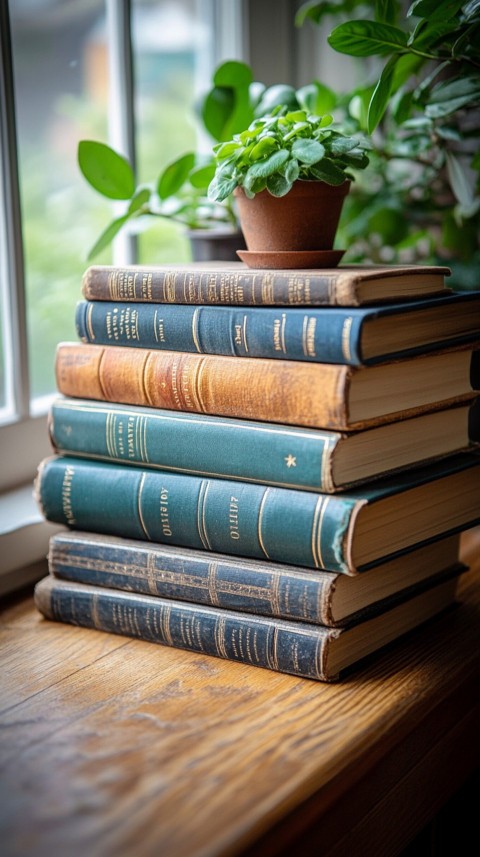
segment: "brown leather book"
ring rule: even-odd
[[[77,343],[61,343],[57,349],[56,370],[58,390],[68,396],[200,413],[212,414],[311,427],[345,430],[355,430],[396,420],[474,398],[480,386],[480,351],[469,348],[452,349],[374,366],[356,367],[333,364],[308,364],[291,361],[229,357]]]

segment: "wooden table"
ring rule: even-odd
[[[479,760],[480,529],[463,536],[463,558],[473,566],[461,585],[461,604],[373,658],[341,684],[327,685],[98,632],[50,623],[35,613],[30,594],[5,605],[0,628],[2,646],[0,851],[3,855],[87,857],[170,857],[232,855],[316,854],[325,857],[397,855],[474,769]]]

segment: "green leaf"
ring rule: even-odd
[[[452,48],[452,53],[454,57],[461,56],[463,52],[471,46],[471,45],[478,44],[478,40],[480,29],[480,24],[476,22],[465,29],[463,33],[459,37],[454,44]]]
[[[445,36],[452,34],[457,31],[457,25],[451,21],[437,21],[432,23],[429,22],[421,31],[418,36],[409,42],[412,49],[423,51],[434,48],[438,42],[443,40]]]
[[[470,182],[460,161],[455,155],[448,151],[446,151],[446,158],[447,172],[452,190],[457,200],[464,208],[469,209],[472,204],[474,199],[474,195],[471,182]]]
[[[325,148],[321,143],[315,140],[301,139],[297,139],[292,146],[292,153],[297,160],[304,164],[311,165],[316,163],[324,157],[325,153]]]
[[[201,189],[206,189],[212,180],[215,174],[215,163],[213,162],[198,168],[192,171],[189,176],[189,182],[194,188]]]
[[[265,91],[260,101],[256,107],[254,112],[256,117],[261,117],[271,113],[274,108],[280,106],[284,106],[292,110],[297,110],[300,106],[296,96],[296,91],[292,86],[285,84],[279,84],[268,87]]]
[[[245,181],[251,186],[251,180],[258,178],[266,178],[280,169],[290,156],[290,152],[284,148],[275,152],[264,160],[254,163],[248,170],[245,177]]]
[[[343,183],[346,178],[345,174],[334,162],[324,158],[321,163],[312,167],[310,171],[315,178],[335,186]]]
[[[411,16],[427,18],[431,21],[442,19],[452,19],[464,4],[466,0],[416,0],[410,7],[406,16]]]
[[[357,138],[351,137],[342,137],[333,137],[331,143],[329,147],[331,153],[336,154],[343,154],[348,152],[357,147],[359,142]]]
[[[476,75],[464,76],[453,79],[437,84],[432,91],[430,97],[430,103],[434,103],[446,101],[467,95],[472,97],[480,95],[480,75]]]
[[[159,177],[157,185],[157,192],[159,197],[163,200],[172,196],[178,192],[187,179],[190,172],[193,168],[195,164],[195,157],[194,153],[187,153],[174,161],[167,166]]]
[[[267,178],[266,187],[273,196],[278,197],[283,197],[291,190],[293,182],[290,181],[286,176],[275,174]]]
[[[255,145],[253,147],[250,153],[250,159],[254,161],[258,160],[266,156],[274,150],[278,149],[278,145],[275,139],[271,137],[264,137]]]
[[[248,88],[253,81],[252,69],[245,63],[234,60],[230,60],[221,64],[215,71],[213,79],[214,85],[218,87],[229,87],[236,89],[244,87]]]
[[[403,52],[407,46],[407,35],[400,29],[387,24],[365,20],[356,20],[343,23],[334,29],[326,41],[337,51],[355,56],[385,55],[391,52]]]
[[[287,180],[292,184],[298,179],[300,172],[300,168],[297,160],[289,160],[284,171],[284,175]]]
[[[131,198],[135,190],[135,181],[133,171],[127,160],[105,144],[88,140],[81,140],[78,146],[78,162],[81,172],[92,187],[104,196],[112,199],[125,200]]]
[[[104,231],[89,252],[87,257],[87,261],[91,261],[96,256],[105,248],[109,245],[125,223],[129,218],[128,213],[111,222]]]
[[[220,87],[214,87],[207,95],[204,99],[201,110],[201,115],[203,123],[209,133],[215,140],[221,141],[229,138],[225,136],[225,129],[232,114],[235,103],[235,95],[232,89]]]
[[[332,89],[317,81],[313,81],[312,83],[302,87],[297,90],[297,98],[302,107],[310,112],[321,116],[325,113],[329,113],[336,105],[337,98]]]
[[[374,131],[382,118],[388,105],[390,97],[393,81],[393,77],[398,56],[394,55],[389,59],[384,68],[372,96],[368,111],[367,125],[367,129],[370,134]]]
[[[394,24],[396,20],[399,8],[399,4],[394,0],[375,0],[375,21]]]
[[[406,91],[396,103],[393,112],[394,117],[397,125],[400,125],[410,117],[412,108],[413,94],[411,91]]]
[[[233,191],[237,185],[237,180],[227,176],[215,175],[208,188],[208,199],[219,202],[227,198]]]
[[[128,208],[128,215],[133,214],[143,207],[145,204],[149,203],[151,195],[150,189],[146,188],[140,188],[136,193],[132,199]]]

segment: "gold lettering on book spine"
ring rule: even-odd
[[[219,606],[216,577],[218,566],[217,562],[210,562],[208,566],[208,591],[211,604],[215,606]]]
[[[271,587],[270,598],[272,611],[274,615],[278,616],[280,613],[280,575],[276,574],[273,574],[271,583]]]
[[[165,275],[163,287],[163,296],[165,303],[175,303],[176,299],[176,279],[177,275],[176,272],[166,272]]]
[[[169,646],[173,646],[174,642],[172,636],[170,624],[171,618],[171,605],[162,605],[160,613],[160,620],[161,632],[165,641]]]
[[[224,617],[220,617],[216,620],[215,627],[215,640],[216,650],[219,655],[224,658],[228,660],[228,653],[226,647],[226,621]]]
[[[148,588],[149,592],[153,595],[158,595],[157,584],[156,559],[155,553],[152,551],[147,552],[146,575],[148,584]]]

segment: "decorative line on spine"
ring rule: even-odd
[[[153,551],[149,551],[147,555],[147,576],[148,586],[149,592],[153,595],[157,595],[156,576],[156,568],[155,555]]]
[[[90,339],[93,343],[95,340],[95,335],[92,322],[92,317],[94,306],[93,302],[87,306],[87,310],[86,317],[87,326],[89,333]]]
[[[345,319],[343,326],[342,333],[342,352],[346,360],[349,362],[352,360],[351,349],[351,344],[350,340],[351,330],[353,322],[353,317],[350,316]]]
[[[199,336],[199,331],[198,327],[200,311],[200,309],[198,306],[193,313],[192,322],[192,335],[194,342],[196,348],[198,353],[203,353],[200,343]]]
[[[286,323],[287,318],[286,313],[282,313],[281,334],[281,343],[282,351],[285,355],[287,353],[285,337],[285,333]]]
[[[161,626],[165,641],[167,644],[173,647],[174,643],[171,632],[170,624],[171,616],[171,605],[162,605],[161,616]]]
[[[260,505],[258,519],[258,539],[262,550],[267,559],[271,559],[270,558],[265,548],[262,535],[262,525],[264,508],[267,497],[271,489],[267,488],[264,493]]]
[[[139,519],[143,530],[148,540],[153,541],[148,531],[143,517],[141,504],[142,502],[142,495],[145,482],[147,474],[143,472],[140,482],[138,494],[138,500],[137,504]]]
[[[207,550],[211,550],[211,548],[206,531],[205,518],[205,502],[210,483],[206,480],[202,480],[199,493],[197,509],[197,527],[198,533],[203,545]]]
[[[320,567],[319,558],[317,552],[317,534],[319,518],[324,499],[323,497],[319,497],[316,504],[313,516],[312,530],[311,541],[311,548],[312,556],[315,567]]]
[[[157,319],[158,311],[156,308],[154,315],[154,334],[156,342],[158,342],[157,325]]]
[[[218,654],[223,658],[228,659],[228,653],[226,647],[225,641],[225,637],[226,619],[223,617],[219,617],[215,624],[215,641]]]
[[[320,568],[325,568],[325,566],[322,554],[322,527],[326,509],[330,499],[331,499],[328,495],[323,500],[321,511],[319,518],[318,528],[317,533],[317,554]]]
[[[214,562],[210,562],[208,566],[208,590],[210,599],[212,605],[219,606],[218,595],[216,584],[216,575],[218,567],[218,563]]]

